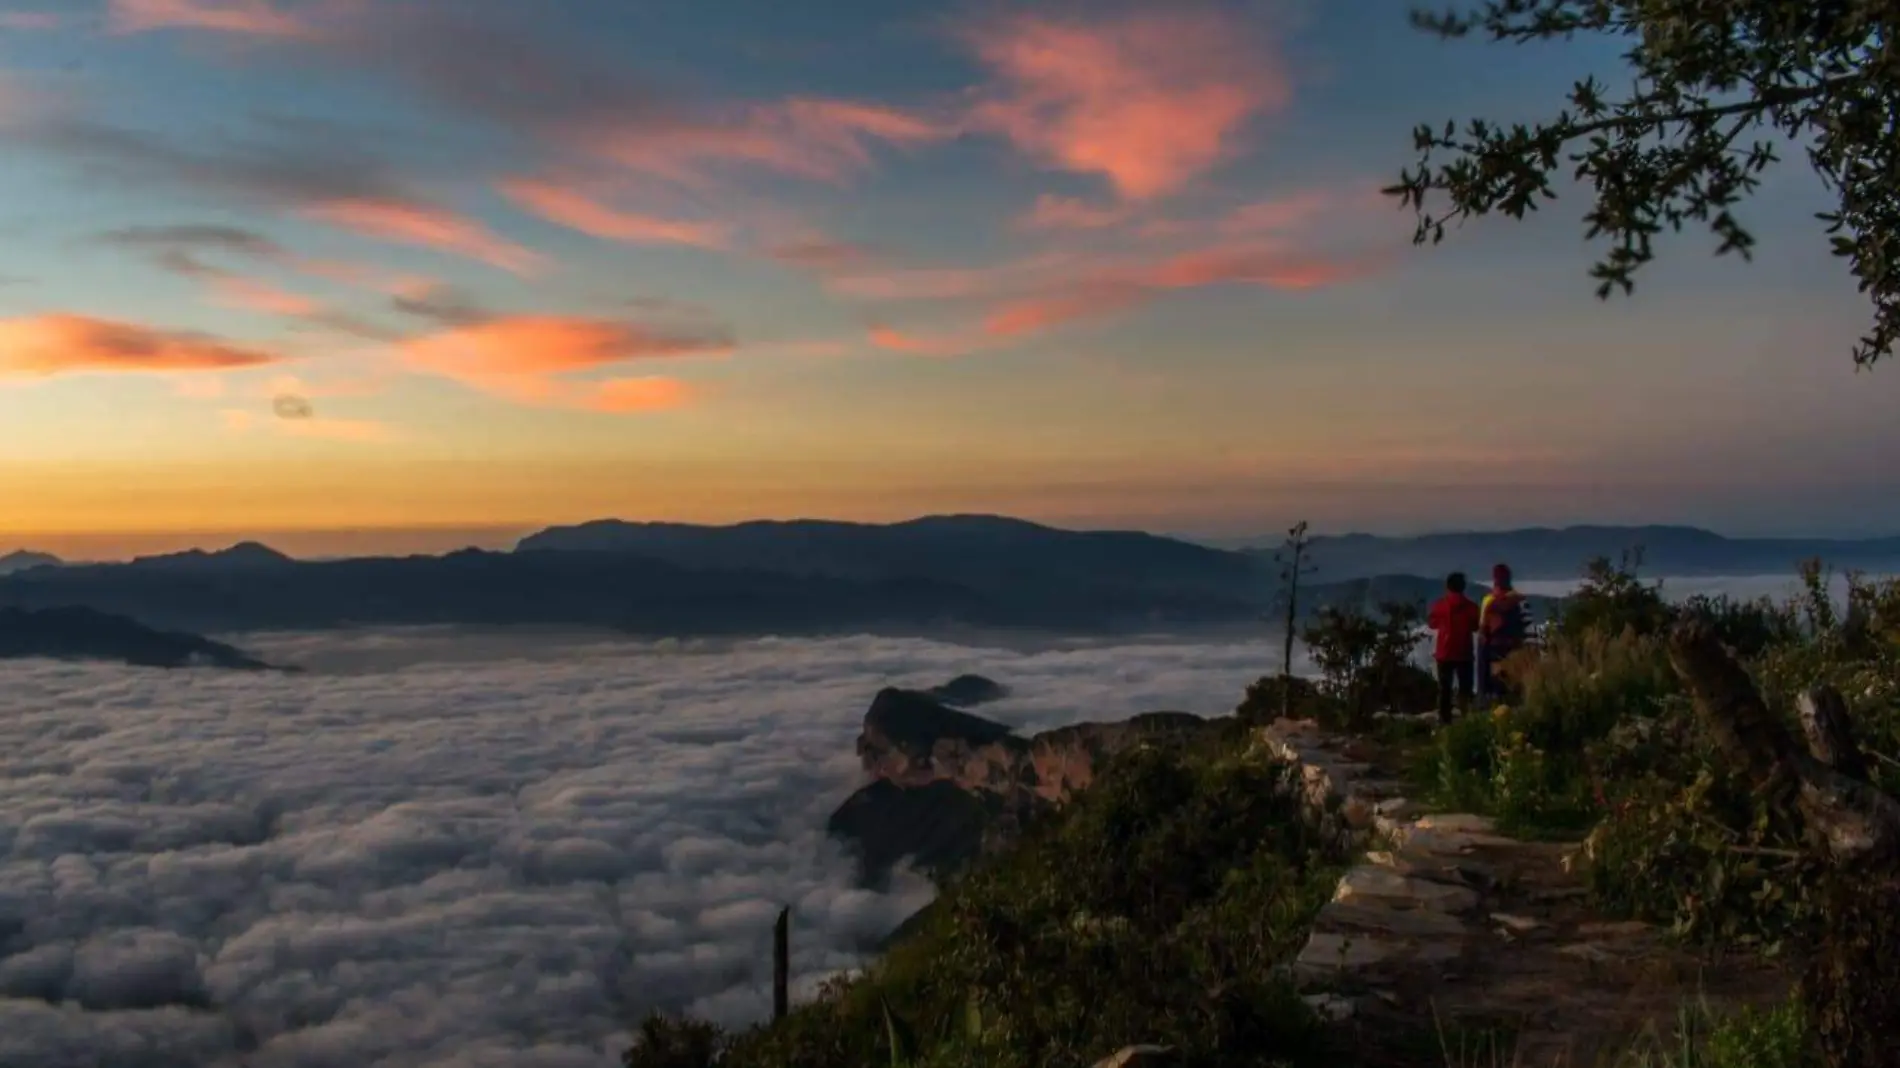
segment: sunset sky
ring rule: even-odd
[[[598,516],[712,521],[799,516],[881,519],[966,510],[1205,535],[1265,533],[1305,516],[1327,530],[1405,531],[1587,521],[1699,523],[1732,533],[1868,534],[1900,532],[1900,366],[1855,374],[1848,351],[1870,314],[1811,217],[1827,200],[1800,160],[1776,169],[1745,215],[1762,241],[1754,264],[1714,260],[1704,233],[1671,240],[1632,300],[1595,301],[1575,198],[1528,222],[1471,224],[1437,248],[1411,248],[1411,218],[1376,193],[1412,161],[1411,127],[1455,117],[1532,118],[1555,111],[1574,78],[1618,69],[1602,43],[1527,47],[1441,42],[1409,28],[1405,2],[958,3],[882,0],[0,0],[0,543],[99,557],[255,534],[300,552],[432,549]]]

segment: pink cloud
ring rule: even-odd
[[[366,236],[392,242],[421,246],[465,256],[517,274],[529,274],[541,267],[541,256],[494,234],[479,222],[435,206],[398,200],[360,198],[322,201],[299,208],[301,214]]]
[[[991,342],[984,337],[959,335],[927,336],[908,333],[886,326],[874,326],[867,333],[867,340],[876,348],[908,355],[929,356],[951,356],[968,354],[988,346]]]
[[[874,265],[842,271],[826,278],[826,285],[836,293],[864,299],[891,301],[914,300],[953,300],[996,295],[1048,285],[1090,267],[1089,261],[1068,253],[1051,253],[995,265],[971,267],[878,267]]]
[[[1042,332],[1070,322],[1114,314],[1146,301],[1151,295],[1149,290],[1136,283],[1104,279],[1087,282],[1053,293],[1007,303],[985,317],[982,329],[991,336],[1016,337]]]
[[[320,302],[280,288],[271,284],[234,275],[223,275],[212,281],[212,290],[220,301],[228,305],[273,315],[294,318],[305,318],[319,315],[324,309]]]
[[[279,358],[272,353],[234,346],[204,335],[76,315],[55,314],[0,320],[0,375],[46,376],[79,372],[165,372],[230,370],[278,362]]]
[[[1034,230],[1085,230],[1102,229],[1116,225],[1128,218],[1129,210],[1125,205],[1095,205],[1082,200],[1045,194],[1039,197],[1031,211],[1016,221],[1019,228]]]
[[[704,181],[710,168],[733,165],[754,167],[800,178],[841,183],[872,166],[875,145],[916,146],[954,136],[955,127],[889,107],[821,98],[795,98],[780,102],[747,106],[733,114],[701,121],[641,122],[619,128],[574,130],[573,143],[626,168],[679,182]]]
[[[1250,202],[1229,213],[1219,224],[1219,230],[1229,234],[1249,234],[1279,232],[1303,227],[1342,207],[1342,198],[1338,193],[1322,190],[1307,190],[1284,196]]]
[[[1141,282],[1150,288],[1169,289],[1193,288],[1223,284],[1248,284],[1280,289],[1310,289],[1343,281],[1367,273],[1368,264],[1338,262],[1306,256],[1293,255],[1281,250],[1259,247],[1233,247],[1201,250],[1174,257],[1155,266],[1144,275]]]
[[[718,223],[669,219],[624,211],[600,203],[579,192],[552,182],[512,178],[499,184],[498,189],[517,205],[547,220],[576,231],[607,240],[646,244],[673,244],[724,250],[730,243],[729,227]]]
[[[294,38],[310,36],[310,26],[265,0],[109,0],[107,25],[112,32],[126,34],[168,29],[190,29],[253,37],[274,38]]]
[[[59,29],[63,24],[60,15],[48,12],[13,11],[0,11],[0,30],[26,32],[50,31]]]
[[[548,316],[526,316],[492,320],[420,337],[402,344],[402,356],[411,366],[448,377],[496,396],[522,404],[613,412],[648,411],[685,404],[691,395],[686,384],[665,378],[627,378],[602,381],[575,381],[559,377],[629,362],[731,352],[731,342],[723,337],[663,333],[633,322]]]
[[[983,93],[967,120],[973,128],[1002,135],[1023,152],[1053,168],[1104,176],[1125,199],[1144,200],[1171,193],[1228,157],[1246,124],[1258,115],[1283,108],[1291,99],[1290,85],[1277,57],[1248,43],[1252,33],[1237,19],[1211,10],[1139,12],[1107,21],[1062,20],[1028,13],[985,23],[965,35],[980,60],[990,69],[996,84]]]

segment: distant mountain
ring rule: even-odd
[[[176,553],[137,557],[126,566],[150,569],[187,569],[207,571],[229,571],[279,566],[295,562],[293,558],[258,542],[248,541],[238,543],[225,549],[211,552],[195,549]]]
[[[546,530],[523,539],[517,550],[630,554],[689,568],[758,570],[787,574],[865,580],[923,576],[988,592],[1008,590],[1031,596],[1038,588],[1053,592],[1081,587],[1128,596],[1150,591],[1254,600],[1265,587],[1263,574],[1253,562],[1239,555],[1140,532],[1071,532],[1002,516],[939,516],[885,525],[825,521],[755,522],[719,527],[606,520]]]
[[[1390,537],[1359,534],[1315,537],[1311,547],[1319,581],[1331,581],[1392,574],[1439,576],[1452,570],[1465,570],[1474,580],[1486,578],[1493,563],[1508,562],[1519,580],[1577,579],[1587,560],[1598,555],[1617,561],[1625,550],[1643,547],[1642,573],[1651,576],[1734,576],[1790,574],[1802,560],[1819,557],[1835,567],[1900,572],[1900,537],[1855,540],[1729,538],[1700,528],[1673,526],[1578,526]],[[1268,541],[1248,551],[1258,560],[1269,560],[1276,546]]]
[[[33,610],[0,607],[0,659],[36,657],[121,661],[136,666],[171,668],[203,666],[251,670],[262,670],[269,666],[228,645],[193,634],[157,630],[127,617],[100,612],[89,608],[71,606]]]
[[[1018,563],[1007,552],[983,567],[957,567],[957,554],[871,577],[828,576],[793,563],[794,570],[689,567],[629,553],[465,550],[443,556],[312,561],[231,558],[221,553],[119,564],[42,569],[0,577],[0,604],[36,608],[77,603],[167,626],[207,632],[390,624],[591,625],[655,635],[825,632],[971,625],[1088,633],[1159,626],[1256,620],[1260,602],[1247,588],[1251,564],[1243,557],[1187,548],[1211,558],[1208,571],[1165,581],[1145,572],[1139,554],[1124,566],[1102,556],[1099,578],[1080,568],[1061,573],[1041,551]],[[1233,576],[1231,591],[1212,578],[1221,572]]]
[[[50,554],[26,550],[19,550],[0,555],[0,576],[39,567],[54,567],[61,566],[63,562],[60,558]]]
[[[532,534],[510,553],[467,549],[444,555],[300,561],[257,543],[110,563],[41,568],[0,576],[0,604],[32,608],[82,605],[163,626],[205,632],[395,624],[584,625],[655,635],[910,631],[953,625],[1089,634],[1207,624],[1257,624],[1273,614],[1279,586],[1271,552],[1228,552],[1143,533],[1067,531],[1001,517],[950,515],[881,526],[819,521],[746,523],[728,528],[601,521]],[[1675,528],[1598,528],[1389,538],[1354,535],[1316,539],[1314,552],[1321,569],[1303,588],[1302,610],[1399,600],[1422,604],[1439,595],[1445,571],[1464,570],[1480,593],[1492,562],[1509,561],[1523,579],[1574,577],[1591,554],[1613,555],[1636,541],[1649,546],[1648,574],[1783,573],[1816,552],[1843,566],[1900,570],[1900,538],[1882,542],[1748,541]]]

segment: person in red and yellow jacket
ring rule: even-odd
[[[1455,572],[1447,577],[1445,586],[1447,593],[1431,605],[1427,622],[1436,635],[1434,657],[1437,669],[1438,693],[1438,712],[1441,722],[1451,722],[1453,703],[1453,682],[1457,684],[1460,711],[1468,711],[1472,701],[1474,686],[1474,636],[1480,625],[1480,607],[1466,596],[1467,579],[1463,573]]]
[[[1513,587],[1512,573],[1508,565],[1500,563],[1493,568],[1492,591],[1483,598],[1480,609],[1480,637],[1478,653],[1478,682],[1480,693],[1487,698],[1502,695],[1502,688],[1495,676],[1495,669],[1500,662],[1523,646],[1528,637],[1529,615],[1524,596]]]

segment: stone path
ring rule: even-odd
[[[1402,784],[1378,769],[1378,752],[1370,743],[1328,734],[1309,721],[1280,720],[1261,730],[1260,740],[1272,754],[1299,766],[1307,802],[1363,859],[1346,872],[1291,969],[1310,1005],[1335,1020],[1357,1028],[1376,1046],[1381,1034],[1508,1032],[1509,1049],[1480,1058],[1486,1064],[1594,1066],[1610,1050],[1650,1027],[1669,1035],[1682,1001],[1702,997],[1716,1003],[1767,1003],[1786,995],[1787,979],[1757,959],[1710,961],[1680,950],[1648,924],[1604,921],[1592,915],[1564,844],[1520,841],[1497,833],[1489,819],[1467,814],[1432,814],[1402,797]]]

